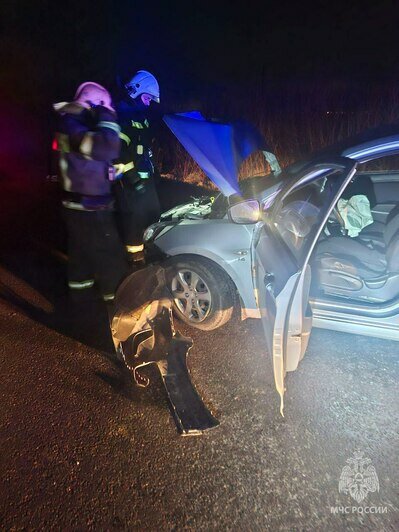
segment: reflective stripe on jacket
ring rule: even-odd
[[[141,181],[141,176],[145,174],[147,177],[153,174],[153,165],[151,161],[152,153],[151,154],[152,134],[149,121],[146,116],[147,110],[141,108],[134,102],[129,102],[121,101],[117,107],[121,128],[120,138],[121,140],[121,148],[120,155],[115,162],[119,172],[123,174],[122,183],[124,179],[126,185],[134,185]]]

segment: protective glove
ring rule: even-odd
[[[120,179],[124,174],[124,170],[125,166],[123,163],[113,164],[114,169],[114,173],[115,177],[114,178],[115,180]]]
[[[92,110],[93,115],[97,122],[104,121],[116,122],[117,119],[116,112],[110,109],[103,106],[96,106],[91,108]]]

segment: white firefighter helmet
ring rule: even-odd
[[[87,106],[92,104],[96,106],[99,105],[103,106],[109,109],[113,110],[111,95],[104,87],[99,84],[94,82],[89,81],[81,84],[78,88],[74,97],[74,101],[82,105]]]
[[[154,102],[160,103],[160,94],[159,85],[156,79],[150,72],[143,70],[139,70],[131,79],[128,83],[126,83],[125,87],[128,92],[130,97],[134,99],[143,94],[149,94]]]

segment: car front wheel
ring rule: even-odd
[[[168,286],[174,298],[173,310],[176,317],[191,326],[202,330],[213,330],[220,327],[230,320],[234,310],[235,288],[231,280],[223,270],[210,261],[201,258],[195,259],[190,258],[186,260],[171,259],[168,263],[166,269],[166,277]]]

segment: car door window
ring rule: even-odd
[[[276,202],[272,214],[268,219],[268,224],[272,226],[275,231],[288,247],[298,263],[305,263],[323,226],[348,180],[348,169],[324,169],[311,172],[305,176],[290,189],[288,189],[280,200]],[[356,170],[352,169],[352,175]]]

